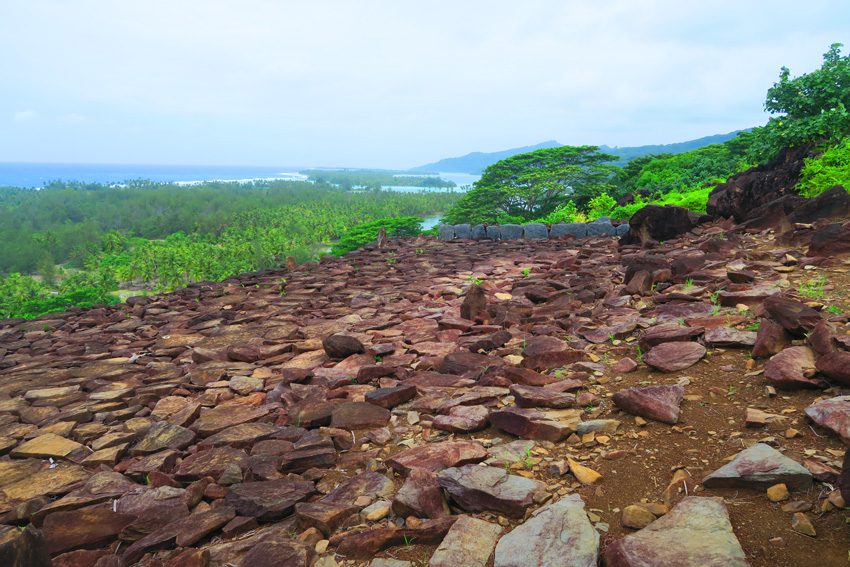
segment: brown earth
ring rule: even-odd
[[[368,565],[370,561],[333,555],[338,546],[351,550],[355,533],[371,542],[377,528],[402,526],[411,529],[380,545],[374,555],[426,565],[441,536],[417,526],[423,521],[378,513],[368,521],[357,512],[377,500],[390,499],[404,481],[386,462],[407,448],[473,439],[490,449],[517,438],[491,427],[472,433],[449,433],[430,427],[435,417],[458,405],[482,405],[492,409],[515,406],[508,387],[514,382],[574,392],[581,420],[614,419],[621,423],[616,433],[566,434],[561,441],[537,441],[529,453],[503,465],[510,473],[543,481],[547,499],[577,492],[583,497],[590,518],[606,543],[634,531],[621,525],[621,510],[642,501],[661,503],[676,470],[690,472],[687,494],[723,496],[739,540],[752,566],[846,565],[850,540],[847,511],[824,505],[836,482],[816,482],[809,492],[791,492],[791,500],[809,502],[815,538],[791,530],[791,515],[759,489],[703,489],[700,480],[756,441],[768,442],[796,461],[814,460],[840,470],[845,447],[834,433],[811,425],[803,411],[815,400],[842,394],[841,388],[770,392],[763,372],[766,359],[752,360],[749,348],[709,348],[706,357],[689,368],[663,374],[641,363],[640,337],[659,324],[752,329],[763,314],[761,289],[803,299],[832,321],[833,341],[850,335],[847,261],[804,258],[804,249],[779,245],[771,232],[738,233],[711,223],[651,250],[618,246],[614,239],[441,243],[428,239],[400,241],[284,271],[247,274],[219,284],[199,284],[172,294],[135,300],[125,305],[0,324],[0,516],[1,523],[41,529],[52,544],[55,565],[86,565],[102,555],[101,564],[202,565],[310,564]],[[676,426],[643,420],[616,410],[611,397],[627,387],[680,383],[686,394]],[[333,503],[340,518],[327,534],[312,528],[298,502]],[[66,496],[98,473],[116,473],[100,497]],[[583,485],[559,463],[570,458],[603,475],[595,484]],[[476,322],[459,318],[469,287],[480,283],[487,309],[476,300]],[[746,428],[747,407],[785,417],[762,428]],[[474,515],[510,529],[525,519],[477,511]],[[378,472],[369,485],[346,486],[327,496],[347,478],[365,479],[364,471]],[[327,356],[323,342],[334,334],[356,339],[333,339],[334,353],[351,354],[338,361]],[[62,527],[66,516],[93,523],[90,531]],[[753,283],[731,283],[726,270],[753,273]],[[627,356],[639,362],[635,372],[618,372],[614,365]],[[625,287],[642,270],[647,286]],[[674,505],[686,492],[674,489],[667,502]],[[356,404],[371,400],[392,413]],[[415,398],[405,389],[391,389],[416,383]],[[176,427],[150,429],[164,420]],[[37,446],[24,444],[49,433]],[[116,512],[80,512],[103,507]]]

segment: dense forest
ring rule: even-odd
[[[319,183],[325,183],[339,186],[346,189],[365,188],[371,189],[389,186],[420,187],[425,188],[453,188],[457,185],[452,181],[429,175],[412,175],[408,172],[380,170],[345,170],[315,169],[301,171],[300,173],[307,176],[308,180]]]
[[[194,281],[220,280],[234,274],[282,265],[287,255],[304,262],[326,252],[329,243],[360,224],[386,218],[440,214],[458,198],[451,192],[398,193],[378,190],[350,191],[332,185],[285,181],[245,183],[206,183],[192,187],[138,182],[119,187],[54,183],[38,191],[6,188],[0,190],[0,266],[0,317],[31,316],[72,306],[117,301],[116,290],[127,286],[135,292],[170,290]],[[37,279],[24,274],[38,274]]]

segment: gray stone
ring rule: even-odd
[[[537,239],[548,239],[549,235],[548,229],[545,224],[539,223],[532,223],[524,225],[524,238]]]
[[[845,444],[850,445],[850,396],[845,395],[824,400],[814,403],[805,409],[805,413],[812,421],[821,426],[830,429],[840,436],[842,440]]]
[[[485,226],[481,224],[473,226],[471,230],[471,238],[474,240],[483,240],[488,239],[487,231]]]
[[[616,236],[620,236],[624,235],[629,232],[630,226],[627,222],[615,227],[615,231],[614,231]]]
[[[454,239],[455,235],[454,226],[445,224],[440,224],[438,228],[438,235],[440,240],[447,241]]]
[[[521,239],[523,235],[523,227],[519,225],[513,224],[503,224],[500,228],[500,238],[503,240],[514,240]]]
[[[637,532],[606,545],[604,564],[609,567],[663,566],[690,567],[748,567],[746,556],[732,528],[727,510],[721,498],[699,497],[686,497],[668,513]]]
[[[740,452],[733,460],[707,476],[703,480],[703,485],[707,488],[736,488],[747,487],[765,489],[775,484],[784,483],[790,490],[808,490],[812,485],[812,475],[806,468],[768,445],[763,443],[759,443]]]
[[[607,217],[603,217],[593,222],[586,225],[587,233],[587,237],[614,236],[615,234],[615,229]]]
[[[372,561],[369,565],[369,567],[413,567],[413,563],[409,561],[385,558],[377,558]]]
[[[475,465],[466,465],[462,467],[445,469],[438,474],[438,483],[462,509],[469,511],[496,511],[512,517],[522,517],[527,509],[533,504],[535,497],[545,492],[546,485],[539,481],[509,474],[503,469],[494,467]]]
[[[495,554],[494,567],[515,567],[561,565],[573,567],[596,567],[599,547],[599,535],[590,522],[584,510],[584,503],[579,495],[573,494],[541,508],[528,520],[501,538],[496,547]]]
[[[587,225],[584,223],[560,223],[553,225],[550,231],[550,237],[573,236],[579,238],[583,238],[587,236]]]
[[[455,238],[460,239],[471,239],[471,224],[458,224],[454,226]]]
[[[486,226],[486,235],[488,239],[497,240],[501,239],[501,226],[497,225],[491,226]]]
[[[439,546],[430,559],[429,567],[456,567],[462,565],[466,567],[486,567],[502,529],[499,525],[465,515],[459,517],[450,529]]]

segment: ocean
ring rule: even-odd
[[[260,180],[306,180],[299,172],[309,167],[277,166],[206,166],[171,165],[71,164],[47,163],[0,163],[0,187],[40,188],[53,181],[111,184],[118,184],[130,181],[143,180],[189,184],[205,181],[222,181],[245,182]],[[440,173],[441,178],[454,181],[459,187],[471,184],[481,176],[458,173]],[[388,186],[384,189],[407,192],[421,190],[421,188]]]

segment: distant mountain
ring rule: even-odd
[[[412,168],[409,172],[422,173],[437,173],[442,172],[480,174],[488,166],[496,162],[518,154],[525,153],[541,149],[557,147],[563,145],[556,141],[551,140],[534,145],[487,153],[481,152],[473,152],[463,156],[443,159],[436,162]]]
[[[556,141],[552,140],[535,145],[516,148],[495,152],[473,152],[460,157],[446,158],[435,162],[412,168],[408,171],[416,173],[437,173],[441,172],[454,173],[480,174],[488,166],[498,161],[518,154],[525,153],[540,149],[558,147],[562,145]],[[741,131],[729,132],[731,133],[708,136],[688,141],[663,145],[650,145],[634,147],[618,147],[600,146],[601,151],[620,157],[615,165],[623,165],[634,158],[649,154],[667,153],[672,154],[681,153],[712,144],[721,143],[735,137]]]
[[[635,158],[651,154],[675,154],[682,153],[703,147],[708,145],[722,143],[737,136],[742,130],[730,132],[731,133],[708,136],[688,141],[663,145],[649,145],[633,147],[618,147],[600,146],[600,151],[620,157],[616,165],[622,165]]]

